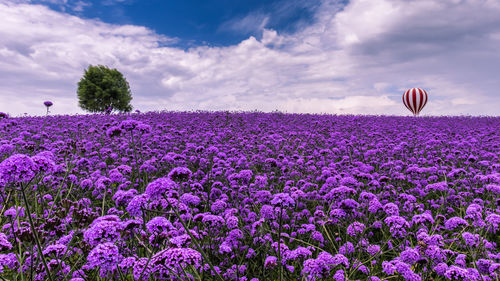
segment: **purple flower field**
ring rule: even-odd
[[[307,115],[275,113],[198,113],[164,112],[139,114],[0,118],[0,280],[236,280],[240,281],[297,280],[500,280],[500,117],[402,117]]]

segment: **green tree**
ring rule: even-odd
[[[101,65],[95,66],[90,65],[85,71],[84,75],[78,83],[77,93],[79,100],[79,105],[81,108],[90,112],[109,112],[112,110],[117,110],[123,112],[129,112],[133,109],[130,103],[132,99],[130,88],[128,83],[122,74],[118,70],[109,68]]]

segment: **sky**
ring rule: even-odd
[[[44,100],[52,100],[51,114],[75,114],[84,113],[78,106],[76,91],[78,82],[89,65],[106,65],[123,73],[131,87],[133,108],[143,112],[157,110],[250,110],[305,113],[411,115],[402,102],[402,95],[408,88],[419,87],[428,91],[428,102],[420,115],[500,115],[500,16],[500,0],[190,0],[176,1],[154,0],[0,0],[0,111],[15,116],[45,114]]]

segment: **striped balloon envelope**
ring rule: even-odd
[[[406,107],[415,115],[413,116],[418,116],[419,112],[423,109],[426,104],[428,99],[428,95],[426,91],[422,89],[418,88],[411,88],[406,91],[403,95],[403,102]]]

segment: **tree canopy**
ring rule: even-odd
[[[108,112],[111,110],[116,110],[122,112],[130,112],[132,109],[130,102],[132,98],[130,87],[124,76],[116,69],[111,69],[106,66],[100,65],[94,66],[90,65],[85,71],[84,75],[78,83],[77,93],[79,101],[79,106],[83,109],[90,112]]]

